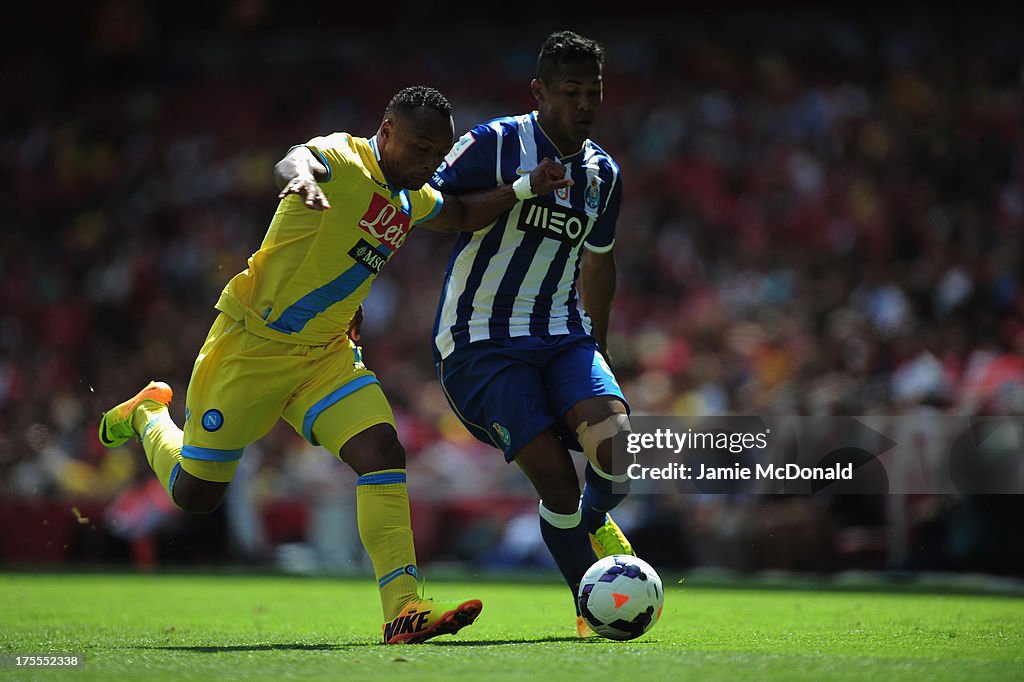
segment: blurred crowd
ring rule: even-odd
[[[548,31],[569,26],[601,40],[607,48],[605,103],[593,136],[621,165],[625,190],[615,249],[619,270],[610,344],[615,368],[635,414],[895,415],[927,410],[960,415],[1024,414],[1024,45],[1001,13],[830,17],[802,7],[783,21],[762,5],[604,23],[595,16],[548,26],[448,24],[452,39],[426,41],[398,30],[385,42],[347,26],[301,30],[283,11],[257,0],[228,3],[189,29],[185,17],[130,0],[113,0],[77,9],[74,50],[51,54],[44,43],[16,42],[0,64],[7,92],[23,92],[0,109],[0,197],[4,226],[0,247],[0,489],[5,497],[116,500],[151,477],[138,448],[106,452],[94,437],[98,415],[154,377],[169,381],[179,396],[171,411],[180,425],[191,363],[215,315],[212,306],[225,283],[257,248],[276,205],[272,166],[292,144],[336,130],[371,136],[393,91],[415,82],[436,86],[454,103],[457,135],[489,117],[527,111],[535,53]],[[381,377],[409,457],[414,501],[479,496],[530,497],[525,477],[463,432],[453,419],[436,382],[428,338],[451,241],[443,235],[414,233],[373,286],[363,328],[364,359]],[[799,547],[885,544],[887,501],[874,500],[835,542],[836,504],[804,499],[763,502],[712,498],[633,503],[623,511],[640,534],[674,532],[690,550],[678,562],[820,568]],[[337,499],[353,493],[346,469],[281,425],[246,455],[252,459],[226,520],[243,555],[269,551],[258,511],[267,499]],[[957,500],[931,500],[911,508],[947,545],[958,540]],[[764,538],[787,535],[790,549],[732,558],[728,537]],[[485,534],[498,561],[518,543],[514,513]],[[929,544],[927,565],[958,563]],[[352,526],[342,512],[333,527]]]

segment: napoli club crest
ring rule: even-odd
[[[201,419],[201,423],[204,429],[209,432],[214,432],[220,429],[224,423],[224,418],[222,412],[217,409],[208,409],[203,415]]]

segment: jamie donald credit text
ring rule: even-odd
[[[747,466],[735,463],[729,466],[708,466],[703,463],[691,466],[680,463],[674,463],[660,467],[645,467],[635,462],[628,467],[627,474],[631,480],[853,480],[853,463],[835,465],[824,467],[803,467],[792,463],[784,465],[758,464]]]
[[[1024,494],[1024,417],[964,417],[944,415],[790,416],[735,415],[731,416],[630,416],[630,431],[616,435],[613,442],[614,470],[626,473],[622,486],[628,494],[822,494]]]

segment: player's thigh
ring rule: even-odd
[[[181,469],[191,475],[175,481],[175,491],[192,479],[225,484],[232,479],[245,447],[267,433],[279,418],[287,397],[294,390],[295,372],[302,360],[292,354],[293,346],[259,338],[243,330],[240,324],[221,314],[215,322],[195,362],[187,393]]]
[[[469,431],[482,442],[501,449],[504,453],[506,461],[512,461],[525,446],[558,421],[548,402],[541,373],[536,367],[521,361],[495,344],[482,342],[460,349],[438,364],[439,376],[444,394],[456,415]]]
[[[592,337],[574,337],[567,339],[561,352],[554,356],[544,367],[544,378],[552,406],[558,413],[563,424],[573,433],[582,421],[596,423],[615,413],[628,414],[628,406],[618,382]]]
[[[227,490],[229,483],[212,481],[199,478],[185,470],[178,468],[172,472],[172,479],[170,484],[172,501],[183,510],[190,513],[208,513],[214,511],[222,502]]]
[[[311,353],[309,378],[290,400],[283,417],[310,443],[323,446],[336,456],[340,456],[359,473],[404,466],[404,455],[398,443],[393,413],[375,374],[362,363],[360,350],[346,338]]]
[[[578,509],[580,493],[578,475],[572,459],[561,438],[553,428],[547,428],[522,447],[516,454],[514,460],[530,480],[545,506],[552,511],[563,514],[572,514]]]

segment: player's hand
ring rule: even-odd
[[[545,157],[530,174],[531,189],[535,195],[542,196],[559,189],[571,186],[573,182],[571,178],[567,178],[565,166],[559,162]]]
[[[363,306],[360,304],[349,324],[347,332],[349,338],[354,342],[358,343],[360,339],[360,332],[363,319]]]
[[[314,178],[300,176],[289,181],[281,191],[278,196],[279,199],[283,199],[290,194],[297,194],[302,198],[306,206],[311,209],[322,211],[330,208],[330,205],[323,190]]]

